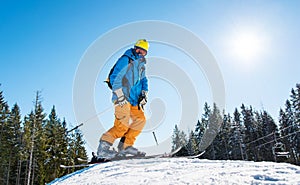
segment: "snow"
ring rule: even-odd
[[[175,185],[180,184],[214,184],[218,185],[225,184],[280,184],[285,184],[300,185],[300,167],[285,163],[263,162],[239,161],[231,161],[213,160],[197,159],[175,158],[157,158],[155,159],[137,159],[122,161],[118,161],[99,164],[80,170],[52,182],[48,185],[83,185],[106,184],[112,185],[129,184],[131,185],[136,184],[171,184]]]

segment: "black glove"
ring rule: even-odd
[[[142,92],[138,99],[138,107],[139,111],[141,107],[143,111],[144,110],[144,106],[147,102],[147,92],[146,91],[142,91]]]

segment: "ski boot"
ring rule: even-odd
[[[123,136],[120,140],[118,146],[117,145],[118,152],[121,152],[123,150],[124,146],[125,136]]]
[[[101,160],[105,159],[109,160],[115,157],[117,153],[115,150],[111,150],[110,147],[113,145],[105,141],[101,140],[100,140],[97,152],[97,157],[100,162]]]
[[[128,155],[139,157],[143,157],[147,154],[144,152],[142,152],[132,146],[129,146],[119,152],[117,155],[119,157],[124,157]]]

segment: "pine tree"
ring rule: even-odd
[[[265,144],[263,139],[259,139],[266,136],[264,135],[263,130],[263,123],[261,114],[257,111],[253,111],[252,109],[253,113],[253,117],[252,130],[252,141],[256,141],[253,144],[253,149],[254,159],[252,160],[257,161],[261,161],[263,157],[260,153],[264,153],[262,152],[265,146],[264,144]],[[270,146],[271,146],[271,143],[267,144]]]
[[[86,150],[84,146],[84,142],[82,133],[78,130],[76,128],[76,130],[72,132],[69,136],[68,149],[67,154],[68,152],[66,163],[66,165],[71,165],[83,163],[83,161],[79,160],[79,158],[85,160],[87,160],[87,155]],[[69,170],[65,173],[70,173],[75,171],[74,167],[73,169],[67,169]]]
[[[177,125],[175,125],[175,127],[173,131],[172,140],[172,151],[173,151],[182,146],[182,143],[180,139],[180,130],[179,130]]]
[[[288,137],[284,137],[286,136],[290,133],[292,132],[293,121],[292,116],[293,118],[293,114],[291,110],[291,105],[289,100],[287,100],[285,106],[286,106],[285,110],[281,109],[280,108],[279,115],[279,122],[280,136],[284,138],[283,140],[285,144],[289,146],[291,141],[290,141]]]
[[[300,84],[296,84],[296,89],[292,89],[291,92],[291,98],[292,106],[295,118],[295,124],[299,126],[300,126]]]
[[[75,141],[75,135],[74,133],[70,133],[68,137],[69,141],[68,142],[68,151],[67,151],[68,153],[66,161],[66,165],[75,165],[76,163],[76,159],[77,155],[76,157]],[[67,174],[70,173],[74,172],[75,170],[74,168],[70,168],[67,170]]]
[[[203,138],[204,134],[205,134],[205,130],[206,130],[209,124],[209,120],[212,113],[211,114],[211,110],[207,102],[204,105],[204,112],[201,119],[201,122],[198,121],[198,122],[195,129],[195,133],[198,145],[199,151],[201,152],[203,151],[209,146],[210,142],[205,138]]]
[[[37,92],[36,97],[34,104],[35,104],[34,109],[25,119],[24,128],[24,137],[26,145],[28,156],[28,165],[26,173],[27,175],[26,180],[28,185],[32,183],[40,184],[44,184],[46,176],[45,169],[45,161],[47,157],[47,153],[45,149],[46,147],[46,140],[45,133],[43,128],[45,121],[45,116],[43,108],[41,104],[40,98],[40,94],[41,93]]]
[[[76,158],[77,162],[76,163],[78,164],[83,162],[78,160],[80,159],[78,158],[85,160],[87,160],[87,154],[86,150],[84,146],[85,142],[84,142],[82,133],[78,130],[75,130],[75,145],[74,143],[76,154]]]
[[[198,146],[200,143],[201,139],[203,136],[205,129],[204,123],[203,125],[198,119],[196,126],[195,125],[195,129],[194,133],[197,144]]]
[[[3,138],[5,126],[5,118],[3,116],[3,109],[5,105],[5,101],[3,96],[3,92],[1,90],[0,92],[0,159],[1,163],[0,170],[0,184],[5,184],[4,173],[5,175],[4,166],[4,159],[5,153],[3,152],[4,150],[4,140]]]
[[[300,84],[296,84],[296,89],[292,88],[290,98],[290,100],[288,99],[285,104],[285,110],[280,110],[279,114],[280,132],[281,138],[283,138],[283,141],[286,147],[287,151],[289,151],[291,156],[291,162],[296,164],[300,163],[300,157],[299,159],[300,153],[300,101]]]
[[[245,158],[245,151],[244,134],[245,130],[241,120],[241,115],[238,110],[237,108],[236,108],[233,114],[233,116],[232,131],[230,140],[231,148],[231,155],[232,159],[239,160],[244,160]]]
[[[46,122],[45,129],[46,139],[46,150],[48,155],[46,161],[46,169],[47,173],[46,182],[49,182],[53,180],[58,177],[62,176],[64,174],[64,170],[60,168],[60,164],[64,164],[66,162],[68,142],[66,130],[65,125],[63,125],[57,116],[56,111],[54,105],[53,107],[47,121]]]
[[[295,155],[294,154],[294,135],[289,135],[291,134],[295,131],[294,130],[293,128],[295,124],[294,123],[294,114],[292,108],[292,106],[289,100],[287,100],[285,104],[285,110],[280,109],[279,116],[279,123],[280,137],[282,138],[282,142],[283,142],[286,148],[286,151],[290,152],[290,153],[293,159],[291,160],[295,162],[297,160]]]
[[[9,160],[8,167],[8,173],[7,184],[16,184],[18,179],[15,177],[18,177],[19,173],[18,168],[20,157],[21,140],[21,119],[20,110],[17,104],[15,104],[12,109],[10,115],[8,119],[8,129],[6,133],[7,137],[6,139],[8,145],[6,146],[9,151],[9,157],[8,155]]]
[[[247,160],[256,160],[256,148],[255,143],[253,143],[251,142],[257,139],[256,136],[255,129],[256,131],[255,125],[253,111],[251,105],[250,108],[246,108],[244,104],[243,103],[241,107],[242,111],[241,111],[243,118],[243,124],[245,127],[245,131],[244,140],[246,144],[246,156]]]
[[[212,113],[209,118],[209,122],[206,129],[200,144],[200,146],[204,146],[203,144],[204,142],[206,146],[207,144],[206,155],[209,155],[209,158],[212,159],[216,159],[217,157],[217,152],[221,150],[220,149],[218,143],[218,138],[216,139],[217,136],[223,123],[223,119],[221,114],[220,111],[215,103],[214,104]]]
[[[191,156],[195,155],[199,153],[198,149],[198,145],[195,133],[192,130],[189,135],[188,141],[186,146],[187,148],[187,152],[189,156]]]
[[[293,133],[296,133],[292,135],[293,139],[293,154],[295,161],[295,163],[299,164],[300,162],[300,123],[300,84],[296,84],[296,89],[292,89],[291,94],[291,99],[293,112],[295,121],[294,120],[293,129]]]
[[[270,114],[265,111],[264,110],[261,114],[261,128],[262,136],[259,137],[261,137],[272,136],[267,138],[272,141],[275,140],[275,142],[281,142],[275,138],[277,138],[279,137],[278,128]],[[269,143],[271,144],[266,144],[264,143],[263,147],[260,148],[260,152],[259,156],[261,157],[261,161],[262,160],[272,161],[274,157],[272,152],[273,142]],[[265,142],[267,141],[262,140]]]
[[[222,126],[221,127],[219,133],[215,139],[214,140],[218,142],[214,145],[218,146],[216,147],[217,153],[217,158],[220,159],[226,160],[231,159],[230,154],[231,156],[231,149],[230,140],[232,128],[232,123],[230,114],[225,115],[225,113],[224,113]]]
[[[176,124],[175,127],[173,131],[172,140],[172,151],[177,150],[175,149],[181,148],[181,149],[176,155],[180,156],[184,156],[188,155],[186,145],[187,144],[186,137],[185,133],[182,130],[181,132]]]
[[[0,95],[0,159],[2,166],[1,164],[0,171],[0,183],[6,184],[9,182],[10,176],[10,164],[11,160],[9,158],[10,153],[9,148],[10,144],[8,140],[9,138],[8,131],[10,130],[8,121],[10,114],[9,106],[8,105],[5,101],[1,90]]]
[[[0,158],[1,162],[0,171],[0,184],[25,184],[29,185],[34,184],[43,184],[68,173],[75,170],[67,171],[60,168],[58,165],[73,162],[74,165],[82,162],[77,159],[79,158],[87,160],[86,150],[84,144],[83,135],[78,131],[68,137],[66,126],[66,121],[61,122],[57,116],[55,110],[54,106],[52,110],[49,119],[45,120],[45,114],[41,102],[40,93],[37,92],[34,104],[34,108],[29,114],[24,117],[24,121],[21,120],[21,116],[20,109],[16,103],[11,110],[10,110],[8,105],[3,96],[3,92],[0,90]]]

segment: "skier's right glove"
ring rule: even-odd
[[[116,104],[122,107],[124,105],[127,103],[126,99],[121,88],[114,91],[115,95],[116,93],[117,99]]]

